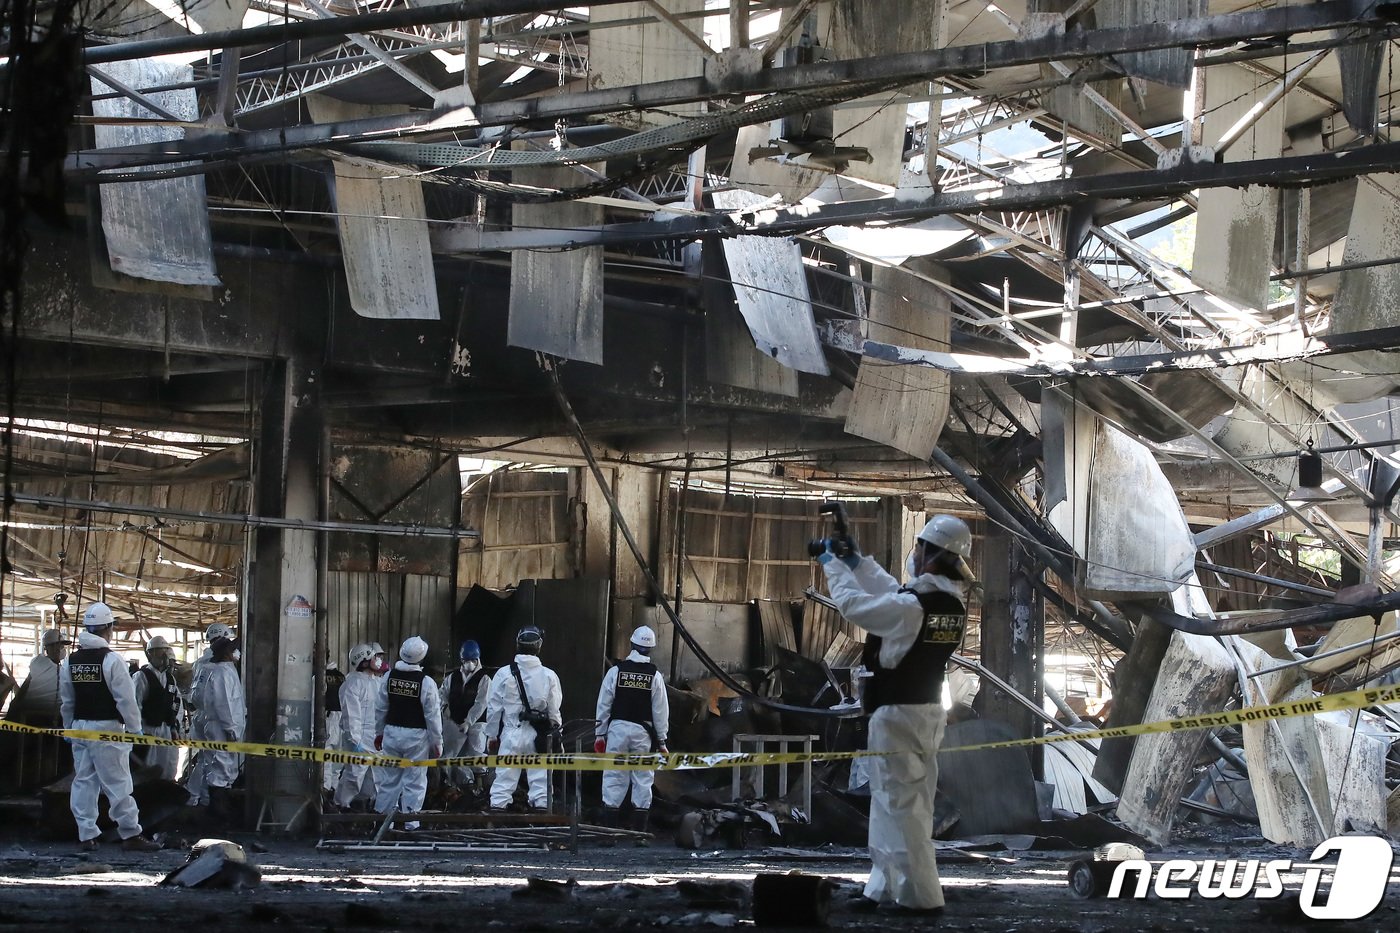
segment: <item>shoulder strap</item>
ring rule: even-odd
[[[516,662],[510,661],[510,668],[516,681],[524,711],[528,713],[534,713],[535,711],[530,703],[520,670]]]

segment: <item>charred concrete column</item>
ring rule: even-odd
[[[1016,690],[1037,704],[1041,701],[1041,657],[1043,650],[1043,605],[1032,578],[1041,571],[1013,535],[1001,527],[987,523],[987,532],[981,539],[982,554],[980,564],[984,587],[981,621],[981,662]],[[1008,722],[1023,736],[1037,735],[1038,720],[1022,704],[984,681],[974,705],[982,716]]]
[[[245,609],[245,682],[248,700],[248,740],[306,746],[313,740],[315,617],[310,601],[317,592],[317,536],[315,531],[256,527]],[[258,516],[301,519],[312,523],[318,519],[318,474],[323,420],[316,400],[314,372],[295,360],[275,366],[263,402],[255,447],[254,507]],[[304,798],[317,796],[316,768],[305,763],[249,758],[246,768],[250,810],[271,801],[275,820],[289,820]]]

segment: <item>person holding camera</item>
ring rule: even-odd
[[[931,916],[941,913],[945,900],[938,877],[932,833],[938,750],[947,723],[941,697],[946,664],[961,643],[967,622],[967,592],[974,579],[965,559],[971,554],[971,533],[965,522],[955,516],[937,515],[919,533],[906,564],[907,582],[903,585],[870,558],[861,556],[838,511],[837,533],[816,556],[824,571],[831,597],[846,620],[868,632],[861,661],[868,673],[863,679],[862,706],[869,717],[868,750],[887,754],[869,757],[871,800],[868,842],[873,867],[863,893],[865,908]]]
[[[542,632],[536,626],[525,626],[517,635],[515,656],[511,663],[499,669],[493,677],[487,711],[488,753],[514,755],[554,751],[551,744],[562,728],[562,690],[558,675],[543,664],[539,656],[543,640]],[[490,809],[500,811],[509,806],[519,781],[520,768],[498,768],[491,789]],[[544,769],[527,769],[528,804],[533,811],[544,811],[548,806],[548,771]]]

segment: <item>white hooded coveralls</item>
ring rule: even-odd
[[[470,698],[470,707],[462,724],[458,725],[451,717],[449,695],[452,681],[457,678],[468,680],[481,668],[478,660],[471,669],[466,668],[467,662],[444,677],[440,692],[441,702],[441,716],[444,740],[443,757],[473,756],[484,755],[486,746],[486,724],[483,720],[488,706],[492,683],[491,678],[483,676],[478,680],[474,696]],[[445,778],[452,785],[461,787],[470,782],[470,769],[455,767],[446,769]]]
[[[425,760],[442,747],[442,727],[437,686],[429,676],[421,680],[420,700],[426,728],[417,728],[386,724],[389,702],[388,684],[392,676],[391,672],[378,681],[375,705],[376,735],[382,735],[382,751],[383,755]],[[401,812],[417,812],[421,810],[427,789],[427,767],[377,768],[377,786],[376,809],[383,814],[396,807]],[[399,660],[394,663],[394,670],[420,672],[423,666]],[[418,829],[418,822],[405,823],[407,829]]]
[[[521,719],[523,708],[517,683],[509,665],[505,665],[493,676],[488,704],[486,731],[487,737],[500,736],[499,755],[535,754],[536,733],[532,726]],[[558,676],[535,655],[517,654],[514,660],[519,669],[532,708],[537,711],[545,711],[556,725],[562,724],[562,689]],[[519,781],[520,768],[498,768],[491,789],[491,806],[500,810],[508,806]],[[527,769],[529,805],[541,809],[548,806],[548,771],[544,769]]]
[[[144,764],[149,767],[158,767],[161,779],[174,781],[178,772],[180,748],[176,747],[145,746]],[[151,666],[147,665],[131,675],[138,709],[143,707],[152,688],[148,676],[143,672]],[[177,732],[168,724],[149,725],[143,722],[143,727],[147,735],[168,739],[179,738]],[[163,673],[150,668],[161,684],[160,691],[166,694],[175,674],[169,668]],[[176,717],[178,721],[179,711],[177,707]]]
[[[120,837],[127,839],[142,834],[138,808],[133,798],[130,768],[130,744],[72,739],[74,773],[70,793],[70,808],[77,824],[80,842],[97,838],[100,834],[97,824],[99,792],[108,796],[110,817],[117,822]],[[102,658],[102,677],[114,700],[120,719],[112,720],[75,719],[76,702],[70,666],[71,654],[59,667],[58,687],[61,720],[65,729],[142,733],[141,718],[127,664],[118,653],[110,651]],[[78,637],[78,650],[110,647],[105,639],[83,630]]]
[[[242,742],[246,726],[246,705],[243,687],[235,661],[215,662],[211,661],[207,666],[199,700],[201,711],[206,717],[205,729],[210,741],[223,742]],[[237,778],[241,767],[243,756],[235,752],[206,750],[201,757],[207,787],[230,788]]]
[[[376,735],[375,708],[381,676],[367,670],[358,670],[348,674],[340,689],[342,744],[347,751],[372,754],[374,750],[373,742]],[[358,797],[374,797],[374,780],[378,780],[381,769],[362,764],[346,763],[342,768],[334,802],[341,807],[347,807]]]
[[[614,720],[612,714],[619,669],[614,665],[606,673],[600,686],[596,711],[597,735],[606,739],[606,750],[610,753],[651,753],[652,738],[643,725],[627,720]],[[650,808],[654,775],[652,771],[604,771],[602,778],[602,799],[605,806],[617,809],[624,801],[630,783],[633,807],[642,811]],[[664,679],[657,670],[653,675],[651,686],[651,714],[658,747],[666,745],[669,723],[669,705]],[[626,660],[641,663],[651,663],[651,658],[633,649]]]
[[[871,804],[868,841],[873,867],[863,895],[871,900],[922,911],[945,905],[939,880],[932,837],[933,805],[937,782],[937,753],[946,725],[946,714],[940,703],[883,705],[869,717],[868,749],[895,753],[867,759],[870,774]],[[901,589],[899,582],[867,555],[853,570],[837,558],[823,563],[830,595],[845,619],[882,639],[879,660],[882,668],[894,668],[909,651],[923,627],[924,611],[914,592]],[[943,591],[966,603],[965,586],[944,576],[921,574],[908,585],[918,592]]]
[[[200,697],[212,658],[212,647],[206,647],[203,653],[194,662],[190,689],[188,694],[184,696],[184,701],[191,714],[189,735],[191,739],[206,741],[212,740],[207,731],[207,716],[199,707]],[[201,759],[202,751],[194,749],[189,765],[189,775],[185,785],[194,802],[208,804],[208,797],[204,779],[204,764]]]

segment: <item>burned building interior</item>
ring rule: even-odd
[[[868,724],[856,700],[864,632],[837,612],[807,544],[832,530],[823,503],[842,502],[860,550],[899,577],[918,530],[936,514],[968,522],[977,588],[947,680],[934,833],[948,902],[942,923],[984,930],[1218,929],[1292,922],[1301,875],[1286,875],[1284,897],[1154,897],[1108,899],[1069,867],[1112,843],[1140,847],[1146,859],[1308,859],[1333,836],[1400,837],[1400,702],[1344,699],[1400,683],[1397,396],[1400,387],[1400,141],[1392,139],[1398,6],[1374,0],[925,0],[601,0],[568,8],[534,0],[3,0],[4,175],[0,179],[0,353],[4,377],[0,618],[8,722],[58,726],[20,685],[47,629],[75,640],[94,601],[116,613],[115,649],[136,663],[152,635],[168,640],[186,680],[213,624],[237,630],[250,744],[339,749],[327,706],[356,646],[426,640],[425,671],[439,682],[470,638],[491,671],[509,663],[522,625],[544,632],[540,658],[560,678],[565,752],[591,752],[600,680],[646,624],[670,702],[670,751],[814,753],[793,764],[658,770],[649,823],[599,819],[599,772],[558,766],[545,811],[491,812],[432,777],[420,826],[329,805],[321,763],[251,753],[217,817],[133,765],[144,820],[161,853],[74,855],[67,746],[55,735],[0,728],[0,910],[22,929],[49,929],[82,894],[118,929],[157,917],[233,927],[267,923],[439,928],[471,918],[511,928],[771,925],[898,926],[917,922],[848,911],[865,878],[870,783],[860,756]],[[202,837],[229,840],[212,891],[157,885]],[[1318,713],[1098,736],[1096,732],[1341,697]],[[793,870],[823,878],[783,917],[753,880]],[[1390,891],[1358,930],[1400,907]]]

